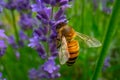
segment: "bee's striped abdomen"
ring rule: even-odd
[[[79,44],[77,40],[73,40],[67,43],[68,47],[68,49],[70,56],[69,60],[67,61],[67,65],[70,66],[75,63],[75,61],[79,54]]]

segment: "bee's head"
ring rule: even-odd
[[[59,23],[56,27],[57,31],[58,30],[62,28],[68,24],[66,23],[63,22]]]

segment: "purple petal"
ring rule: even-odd
[[[45,51],[44,46],[41,44],[39,44],[36,49],[39,55],[42,59],[44,59],[48,56],[47,55]]]
[[[0,40],[1,38],[4,39],[8,39],[8,37],[4,34],[4,30],[0,29]]]
[[[28,36],[22,31],[20,31],[19,34],[21,40],[27,40],[28,38]]]
[[[6,43],[5,45],[4,40],[0,40],[0,48],[6,48]]]
[[[30,40],[30,44],[29,42],[28,46],[33,48],[37,47],[38,43],[39,45],[39,41],[38,37],[34,37],[29,39]]]
[[[61,0],[60,3],[60,5],[64,5],[68,4],[68,0]]]
[[[41,9],[37,7],[40,7],[36,4],[32,4],[34,5],[31,5],[32,9],[33,12],[37,12],[41,10]]]
[[[2,73],[0,71],[0,78],[2,78]]]
[[[66,4],[60,7],[64,10],[67,8],[70,8],[72,6],[68,4]]]
[[[63,9],[59,9],[59,11],[55,14],[54,18],[56,19],[54,20],[57,20],[63,15],[64,11]]]
[[[49,20],[51,15],[51,7],[47,8],[44,8],[40,11],[38,13],[41,17],[47,20]]]
[[[32,79],[36,79],[37,75],[37,72],[34,68],[30,70],[29,73],[29,78]]]
[[[38,4],[34,4],[30,7],[32,7],[32,11],[34,12],[38,12],[42,10],[44,8],[44,4],[43,4],[42,0],[36,0],[36,3]]]

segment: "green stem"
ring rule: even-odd
[[[9,80],[12,80],[12,76],[9,69],[8,70],[6,63],[5,65],[5,60],[2,59],[4,58],[0,58],[0,62],[4,67],[5,72],[7,73],[7,78],[8,76]]]
[[[82,0],[82,7],[81,20],[81,33],[84,33],[84,12],[85,4],[85,0]]]
[[[50,19],[53,19],[54,7],[55,6],[52,6],[52,10]]]
[[[97,80],[98,77],[100,72],[101,72],[102,67],[106,56],[108,53],[108,49],[109,51],[110,44],[113,38],[113,36],[117,28],[117,26],[115,26],[115,22],[116,23],[118,19],[117,19],[119,15],[120,11],[120,6],[119,8],[120,0],[116,0],[115,4],[114,5],[113,11],[108,25],[105,36],[104,35],[104,40],[103,45],[101,50],[99,60],[98,58],[97,64],[95,70],[95,71],[91,80]]]
[[[11,10],[11,12],[13,23],[14,33],[16,38],[17,44],[19,40],[17,27],[16,24],[15,15],[14,10]]]

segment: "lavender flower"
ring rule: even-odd
[[[36,49],[39,55],[39,57],[40,55],[42,59],[45,59],[47,56],[46,52],[43,46],[40,42],[39,39],[40,41],[39,37],[34,35],[34,37],[30,39],[30,44],[28,46]]]
[[[5,41],[4,42],[5,38],[7,41],[8,37],[4,34],[4,30],[1,30],[0,28],[0,57],[3,56],[6,50],[6,46]],[[4,39],[4,40],[3,40],[3,39]]]
[[[1,0],[0,3],[0,14],[3,10],[3,8],[5,4],[3,0]]]
[[[21,40],[27,40],[28,38],[28,37],[21,29],[19,33],[20,39]]]
[[[19,24],[22,30],[27,30],[32,29],[34,24],[35,24],[35,20],[33,19],[32,18],[31,14],[21,14]]]
[[[106,14],[110,14],[112,11],[112,9],[105,7],[103,7],[103,12],[108,13]]]
[[[15,49],[19,48],[18,47],[17,43],[15,41],[14,36],[9,36],[8,39],[8,43]]]
[[[49,73],[53,73],[55,69],[56,71],[58,67],[59,68],[60,67],[55,65],[54,58],[50,57],[52,58],[49,58],[47,62],[45,63],[43,67],[44,71],[45,71]]]
[[[20,36],[19,41],[19,46],[22,46],[23,48],[25,41],[29,40],[28,39],[28,37],[21,29],[19,32],[19,38]]]
[[[20,58],[20,54],[17,50],[15,54],[17,60],[21,59]]]
[[[15,10],[15,9],[19,11],[21,13],[26,12],[30,12],[31,11],[30,6],[30,0],[8,0],[6,3],[5,1],[3,6],[8,9],[11,10]]]
[[[102,7],[102,11],[107,14],[111,14],[112,10],[112,7],[111,7],[106,4],[111,3],[115,2],[113,1],[115,0],[100,0],[102,1],[98,0],[93,0],[93,8],[95,12],[96,10],[99,6],[99,2],[100,2]]]
[[[32,68],[29,72],[29,77],[31,80],[35,80],[36,79],[37,80],[37,70],[33,69]]]
[[[106,57],[105,62],[104,60],[103,71],[107,70],[105,69],[109,67],[110,67],[110,57]]]
[[[26,11],[30,10],[30,0],[16,0],[17,5],[16,9],[17,7],[17,10],[21,12],[22,11]]]
[[[6,80],[6,78],[2,78],[2,73],[0,71],[0,80]]]
[[[107,5],[108,2],[114,2],[111,0],[107,1],[109,0],[102,0],[102,8],[103,12],[108,13],[106,14],[110,14],[112,11],[113,10],[109,7]]]
[[[0,78],[2,78],[2,73],[0,71]]]
[[[39,70],[32,69],[29,73],[29,78],[33,80],[34,79],[39,79],[37,80],[45,78],[47,79],[51,79],[55,78],[60,77],[60,73],[58,72],[60,67],[60,66],[55,64],[55,60],[58,54],[58,51],[56,43],[57,34],[56,29],[57,25],[62,22],[67,23],[67,21],[66,17],[64,13],[67,7],[68,8],[71,6],[67,3],[69,3],[69,0],[36,0],[36,4],[34,4],[30,7],[32,7],[32,11],[37,13],[37,14],[36,18],[42,22],[40,23],[38,28],[36,29],[34,29],[33,36],[30,40],[30,42],[28,46],[33,48],[37,51],[39,55],[43,60],[47,60],[44,64],[40,66]],[[53,13],[53,9],[55,8],[59,9],[57,11]],[[48,6],[49,5],[51,6]]]
[[[0,39],[7,39],[9,38],[5,35],[4,30],[0,29]]]
[[[58,73],[58,71],[60,67],[59,65],[55,65],[54,58],[49,58],[47,62],[46,62],[41,66],[40,67],[38,70],[32,69],[29,71],[29,76],[31,80],[41,80],[45,78],[48,79],[56,78],[60,77],[60,73]]]
[[[5,7],[8,9],[12,10],[16,9],[17,5],[16,0],[9,0],[7,1],[9,2],[5,3]]]
[[[0,57],[3,56],[6,50],[6,46],[3,40],[0,40]]]
[[[3,10],[3,9],[0,5],[0,14]]]

